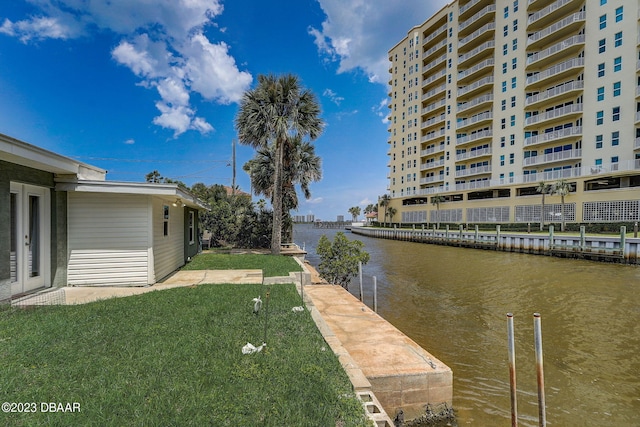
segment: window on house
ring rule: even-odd
[[[606,39],[602,39],[598,41],[599,50],[598,48],[599,53],[604,53],[606,50]]]
[[[505,164],[505,157],[504,155],[500,155],[500,166],[504,166]]]
[[[193,211],[189,211],[188,227],[189,227],[188,231],[189,235],[189,242],[190,244],[194,244],[195,240],[195,215]]]
[[[505,138],[503,135],[500,139],[500,147],[505,147]]]
[[[618,58],[614,58],[614,72],[617,72],[621,70],[622,64],[622,57],[616,57]]]
[[[614,35],[614,47],[618,47],[622,45],[622,32],[619,32]]]
[[[604,112],[602,111],[598,111],[596,114],[596,125],[601,125],[603,124],[604,116]]]
[[[516,12],[517,12],[519,7],[518,2],[518,0],[514,0],[513,5],[513,11]]]
[[[517,41],[517,39],[513,39],[512,42],[512,49],[513,51],[517,50],[518,39]]]
[[[504,13],[503,14],[505,19],[508,18],[509,12],[509,7],[507,6],[508,7],[504,7],[504,11],[503,11]]]
[[[503,55],[507,55],[508,53],[508,44],[503,44]]]
[[[511,62],[512,62],[512,69],[516,69],[517,67],[517,58],[513,58]]]
[[[505,74],[507,73],[507,68],[508,70],[507,64],[506,62],[502,64],[502,73]]]
[[[599,17],[599,28],[602,29],[606,28],[606,14]]]
[[[511,106],[512,108],[516,106],[516,98],[517,97],[513,96],[511,98]]]
[[[603,146],[603,135],[596,135],[596,139],[595,148],[598,149],[602,148]]]
[[[621,82],[614,82],[613,85],[613,96],[615,97],[620,96],[621,92]]]
[[[618,146],[619,144],[619,131],[614,131],[613,133],[612,131],[612,136],[611,140],[612,146]]]
[[[517,79],[516,77],[512,77],[511,82],[511,88],[514,89],[516,88],[517,84]]]
[[[513,22],[513,31],[516,32],[518,28],[518,21],[516,18]]]
[[[505,129],[506,127],[506,120],[507,119],[503,118],[501,120],[501,129]]]
[[[604,99],[604,87],[601,87],[597,88],[597,101],[603,101]]]
[[[623,17],[623,6],[621,6],[615,9],[615,21],[618,22],[622,21]]]
[[[603,77],[605,74],[605,65],[604,63],[600,63],[599,65],[598,63],[598,71],[597,73],[598,77]]]
[[[511,115],[510,118],[510,125],[511,127],[515,126],[515,120],[516,122],[515,115]]]
[[[601,6],[606,4],[607,2],[607,0],[600,0],[600,4]]]
[[[501,84],[501,88],[502,92],[506,92],[507,88],[507,82],[505,81],[504,80]]]
[[[169,217],[170,209],[168,205],[163,205],[163,236],[168,236],[169,234]]]
[[[510,164],[514,164],[515,160],[515,155],[514,153],[510,153],[509,156],[509,162]]]
[[[510,137],[510,145],[515,145],[515,134],[511,134]]]
[[[508,36],[508,25],[505,25],[503,28],[503,36],[506,37]]]
[[[613,107],[612,112],[612,119],[613,121],[617,121],[620,120],[620,108],[618,105],[617,107]]]
[[[501,103],[501,109],[502,111],[506,110],[506,100],[502,100]]]

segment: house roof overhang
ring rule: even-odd
[[[56,174],[61,176],[66,175],[71,175],[81,179],[92,179],[96,180],[105,179],[107,171],[72,159],[24,142],[0,133],[0,160]]]
[[[115,181],[72,180],[58,181],[56,187],[56,191],[99,193],[126,194],[156,196],[171,199],[179,199],[186,206],[200,210],[210,210],[209,206],[200,200],[194,195],[185,189],[180,187],[176,184],[140,183]]]

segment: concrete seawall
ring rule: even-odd
[[[627,238],[622,231],[620,237],[608,236],[586,236],[583,230],[579,235],[555,235],[552,228],[548,234],[510,233],[501,233],[499,228],[494,232],[481,232],[477,230],[441,230],[417,228],[413,229],[400,229],[361,227],[352,227],[351,233],[378,238],[462,247],[524,253],[540,255],[550,255],[566,257],[592,259],[590,260],[635,264],[640,264],[640,238]]]

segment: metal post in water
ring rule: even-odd
[[[477,225],[475,225],[475,240],[476,244],[478,242],[479,232],[479,226]]]
[[[374,312],[378,313],[377,312],[377,280],[376,276],[373,276],[373,306]]]
[[[585,226],[580,226],[580,250],[584,251],[586,246],[585,233]]]
[[[515,356],[514,331],[513,322],[513,313],[507,313],[508,346],[508,357],[509,363],[510,385],[511,411],[511,423],[512,427],[517,427],[517,398],[516,379]]]
[[[359,292],[360,300],[362,303],[363,299],[363,288],[362,269],[362,262],[360,261],[358,262],[359,282]]]
[[[554,227],[553,225],[549,225],[548,230],[549,228],[549,249],[550,251],[553,250],[554,246]]]
[[[637,220],[634,224],[634,229],[633,227],[634,233],[634,238],[637,238],[638,236],[638,223]]]
[[[539,419],[539,427],[546,427],[545,399],[544,384],[543,359],[542,340],[540,314],[538,313],[534,313],[534,336],[536,360],[537,372]]]
[[[626,236],[626,226],[621,226],[620,235],[620,249],[623,259],[625,258]]]

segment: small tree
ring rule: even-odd
[[[437,210],[436,219],[437,227],[439,230],[440,220],[440,216],[439,212],[440,204],[444,202],[446,200],[444,196],[440,195],[435,195],[437,196],[432,197],[431,201],[432,205],[435,205]]]
[[[564,179],[560,179],[555,183],[553,184],[551,192],[556,195],[560,195],[561,199],[561,231],[564,232],[565,230],[565,198],[573,189],[571,184]]]
[[[330,283],[340,285],[347,290],[351,279],[357,275],[358,271],[358,262],[365,264],[369,261],[370,257],[369,253],[363,250],[364,243],[357,240],[349,241],[343,232],[337,232],[332,243],[324,234],[320,237],[316,250],[321,260],[318,267],[319,274]]]
[[[545,196],[546,194],[550,194],[551,189],[551,185],[548,184],[543,181],[541,181],[536,188],[536,191],[542,195],[541,209],[540,230],[541,231],[543,231],[544,224],[545,204]]]
[[[361,212],[361,208],[359,206],[356,206],[349,208],[348,212],[352,215],[352,221],[355,222],[357,221],[357,217],[359,216]]]
[[[384,212],[384,225],[386,228],[387,208],[391,202],[391,198],[390,195],[386,194],[385,194],[379,198],[379,205],[383,207],[385,209]]]
[[[393,207],[389,207],[387,210],[388,215],[390,220],[390,223],[393,224],[393,218],[396,213],[397,213],[397,209]]]

